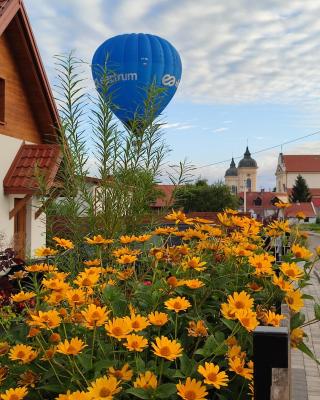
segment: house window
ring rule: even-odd
[[[0,123],[4,123],[5,121],[5,80],[2,78],[0,78]]]
[[[253,202],[255,206],[261,206],[262,204],[262,199],[259,197],[257,197]]]
[[[231,191],[233,194],[237,194],[237,186],[233,185],[231,187]]]
[[[251,180],[252,179],[248,178],[246,180],[246,187],[248,191],[251,191]]]

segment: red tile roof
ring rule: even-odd
[[[320,172],[320,155],[283,155],[283,161],[285,165],[286,171],[287,172]]]
[[[59,145],[47,144],[23,144],[16,155],[3,181],[4,191],[5,194],[33,194],[38,188],[37,180],[35,176],[36,171],[36,167],[39,168],[40,172],[45,178],[48,186],[51,186],[58,170],[62,157]]]
[[[156,200],[151,206],[153,208],[158,208],[165,207],[169,206],[169,207],[173,205],[173,192],[176,186],[172,185],[167,185],[159,184],[158,186],[157,184],[157,189],[161,191],[163,194],[163,196],[159,196]]]
[[[316,215],[312,202],[306,202],[302,203],[293,203],[290,208],[285,209],[285,217],[289,218],[291,217],[292,218],[296,217],[296,216],[298,212],[302,212],[306,217],[315,217]]]
[[[312,200],[312,204],[313,203],[315,207],[319,208],[320,206],[320,198],[313,198]]]
[[[273,199],[278,199],[283,201],[288,198],[288,196],[286,192],[283,193],[279,192],[247,192],[246,195],[246,201],[247,209],[255,208],[266,209],[276,209],[272,202]],[[255,205],[254,201],[258,198],[262,199],[261,200],[261,206]],[[244,193],[240,192],[237,196],[243,199],[244,199]]]

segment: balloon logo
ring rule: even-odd
[[[138,33],[118,35],[107,40],[98,47],[93,57],[92,64],[92,74],[98,91],[102,94],[103,89],[105,95],[111,96],[112,104],[111,108],[113,112],[125,125],[130,126],[130,122],[135,118],[142,118],[145,114],[145,102],[147,98],[148,89],[153,83],[158,88],[164,88],[156,102],[156,117],[160,114],[168,104],[174,95],[180,82],[182,70],[181,59],[176,49],[166,40],[155,35]],[[106,85],[101,85],[102,75],[107,81]]]

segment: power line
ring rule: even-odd
[[[265,148],[262,149],[251,153],[252,155],[257,154],[274,149],[280,147],[281,147],[288,144],[293,143],[302,139],[316,135],[320,133],[320,130],[317,131],[288,141],[276,145]],[[195,169],[199,169],[211,166],[222,164],[230,161],[230,157],[229,159],[224,160],[213,163],[208,164],[201,166],[193,168]],[[242,156],[232,157],[235,159],[240,159],[244,156],[240,155]]]

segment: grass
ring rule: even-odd
[[[300,228],[307,231],[311,231],[318,232],[320,233],[320,224],[314,223],[302,223],[304,224],[300,224]]]

